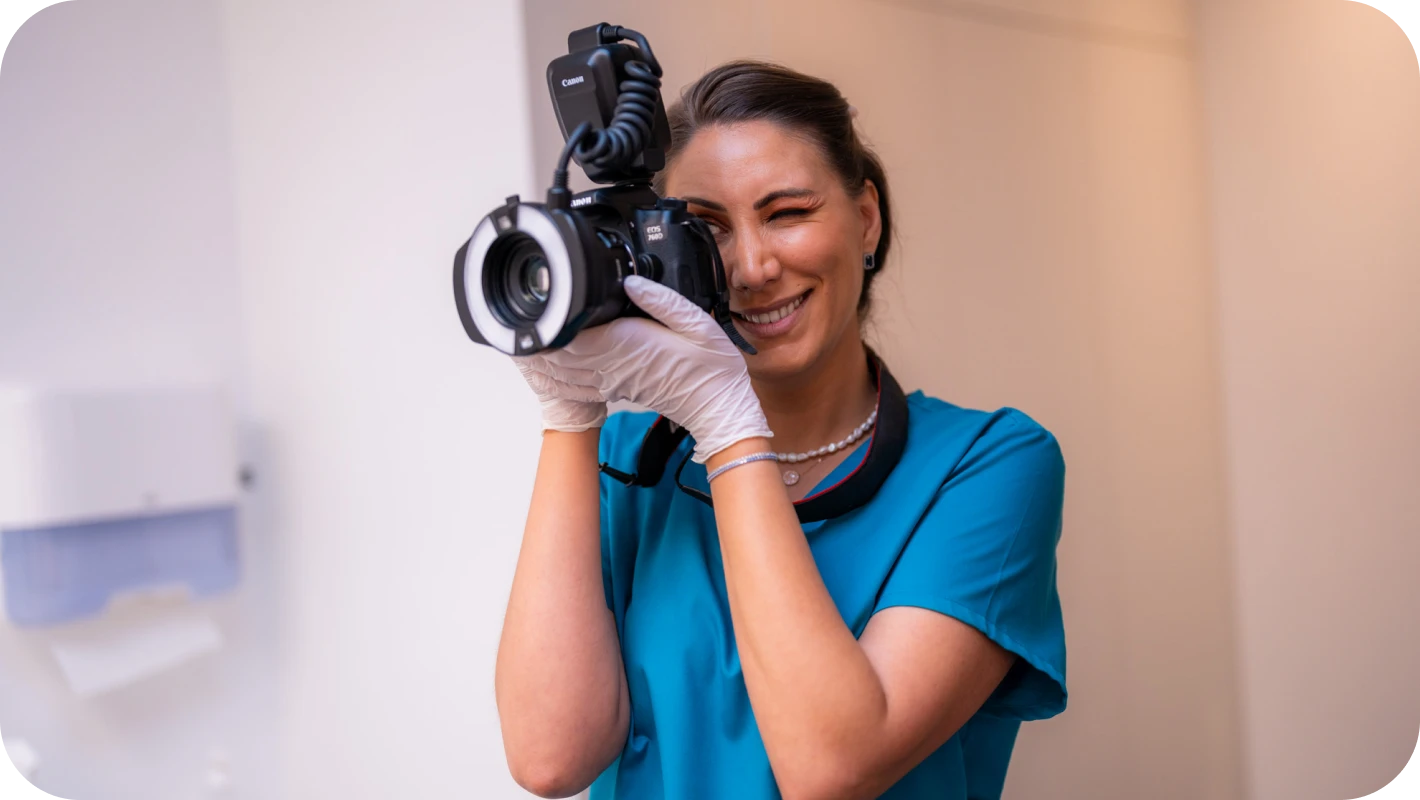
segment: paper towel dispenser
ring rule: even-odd
[[[238,581],[237,522],[238,473],[234,426],[224,391],[215,385],[103,392],[0,388],[0,565],[6,613],[14,624],[29,626],[53,624],[98,614],[116,594],[184,585],[195,596],[231,589]]]

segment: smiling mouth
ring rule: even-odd
[[[757,314],[745,314],[738,312],[731,312],[737,318],[758,325],[766,325],[774,323],[791,315],[802,305],[812,290],[808,290],[785,305],[771,311]]]

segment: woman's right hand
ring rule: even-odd
[[[570,432],[580,432],[603,426],[607,415],[606,400],[596,388],[573,384],[553,377],[554,370],[540,353],[528,356],[511,357],[527,382],[537,396],[542,409],[543,429]]]

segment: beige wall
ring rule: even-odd
[[[1219,289],[1231,504],[1237,563],[1242,695],[1247,726],[1248,780],[1252,797],[1318,800],[1359,797],[1381,787],[1400,770],[1415,747],[1420,718],[1420,637],[1411,618],[1420,603],[1414,572],[1420,561],[1420,419],[1420,68],[1402,31],[1372,7],[1336,0],[1205,0],[1200,3],[1201,73],[1206,91],[1215,252]]]
[[[1007,786],[1008,797],[1236,798],[1242,790],[1224,493],[1213,281],[1208,258],[1205,170],[1189,6],[1182,2],[975,3],[869,0],[734,2],[695,9],[626,2],[527,1],[529,70],[540,76],[550,58],[565,51],[566,31],[604,19],[647,32],[667,70],[668,95],[715,63],[740,55],[768,56],[835,81],[861,111],[860,122],[885,157],[902,233],[881,292],[873,333],[905,385],[974,407],[1018,406],[1059,434],[1068,462],[1066,525],[1060,555],[1069,652],[1070,711],[1054,720],[1024,726]],[[531,87],[537,163],[549,167],[560,144],[543,86]]]

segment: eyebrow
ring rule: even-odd
[[[811,197],[816,195],[815,191],[805,188],[788,188],[771,192],[760,199],[753,206],[754,210],[759,210],[776,200],[786,198],[796,198]],[[722,213],[727,211],[726,207],[719,203],[705,199],[692,196],[686,196],[681,198],[687,202],[696,204]]]
[[[705,199],[692,196],[683,196],[681,199],[689,203],[693,203],[710,209],[715,211],[726,212],[726,207],[721,204]]]

